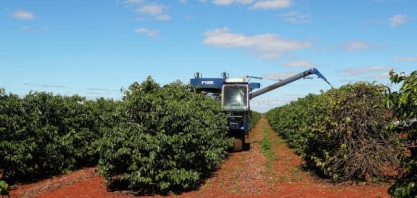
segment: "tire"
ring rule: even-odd
[[[234,142],[233,152],[238,152],[242,151],[243,146],[243,142],[242,139],[238,138],[236,138],[235,137]]]

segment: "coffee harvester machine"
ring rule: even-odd
[[[203,78],[201,73],[197,72],[194,78],[190,79],[190,83],[197,91],[215,99],[221,100],[222,110],[228,112],[228,128],[229,136],[234,137],[234,144],[233,151],[241,151],[245,142],[245,135],[249,133],[250,113],[250,101],[251,99],[288,84],[313,74],[317,75],[318,77],[322,79],[330,85],[326,78],[315,68],[312,68],[263,88],[260,89],[260,83],[254,82],[249,82],[248,79],[252,78],[263,79],[259,77],[247,76],[240,78],[229,78],[225,72],[221,73],[222,78]],[[253,91],[258,88],[259,90]]]

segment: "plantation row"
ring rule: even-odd
[[[331,178],[336,181],[341,180],[367,180],[374,177],[379,178],[384,176],[384,167],[395,167],[396,157],[399,151],[395,143],[390,141],[394,134],[383,129],[388,126],[388,121],[383,116],[389,113],[383,105],[383,95],[384,87],[377,85],[360,82],[343,86],[338,89],[333,89],[319,95],[311,94],[290,104],[276,109],[268,113],[268,117],[273,128],[286,138],[289,146],[293,148],[305,159],[307,166],[320,174]]]
[[[251,111],[250,124],[250,132],[258,122],[260,119],[262,115],[258,112],[254,111]]]
[[[30,93],[22,98],[13,94],[7,94],[4,89],[0,89],[0,159],[0,191],[5,184],[3,180],[11,183],[28,182],[63,173],[82,167],[98,165],[100,173],[105,176],[110,188],[126,188],[143,192],[154,192],[165,193],[196,188],[226,157],[228,149],[232,146],[233,140],[227,137],[226,120],[227,115],[221,111],[219,102],[190,91],[190,87],[177,81],[161,87],[150,78],[141,83],[134,83],[125,91],[121,102],[102,98],[92,101],[77,95],[71,96],[55,96],[49,93],[39,92]],[[396,197],[411,197],[417,195],[417,165],[417,152],[415,148],[417,135],[417,71],[408,76],[391,72],[392,83],[402,83],[401,90],[391,93],[385,86],[362,82],[348,85],[317,95],[310,94],[306,97],[268,112],[267,117],[272,127],[287,139],[288,145],[295,149],[306,161],[306,166],[322,176],[331,178],[335,181],[355,180],[368,181],[378,181],[387,177],[390,168],[401,167],[400,174],[389,192]],[[251,128],[259,120],[260,114],[252,111]]]
[[[226,158],[228,149],[232,146],[233,140],[227,137],[226,114],[221,111],[219,102],[191,91],[189,86],[176,82],[161,87],[150,78],[141,83],[134,83],[125,91],[121,102],[102,98],[91,101],[77,95],[71,96],[63,96],[40,92],[32,92],[21,98],[17,95],[6,93],[4,89],[0,89],[0,151],[0,179],[11,183],[28,182],[67,172],[82,167],[98,165],[100,172],[109,182],[109,187],[119,188],[125,186],[130,189],[144,191],[150,189],[163,193],[173,190],[181,190],[194,188]],[[259,116],[258,112],[253,114],[254,117]]]
[[[287,144],[298,152],[306,162],[306,167],[312,170],[321,176],[329,178],[336,182],[350,180],[374,182],[393,176],[392,170],[397,167],[401,168],[394,184],[389,190],[390,194],[396,197],[413,197],[417,195],[417,177],[416,173],[417,151],[413,145],[416,141],[417,135],[417,70],[409,76],[402,74],[390,73],[392,83],[403,83],[400,91],[391,93],[387,87],[371,83],[360,82],[343,86],[338,89],[332,89],[319,95],[310,94],[287,105],[270,110],[266,115],[273,129],[277,131],[281,136],[287,139]]]
[[[111,127],[118,120],[112,117],[113,109],[118,103],[108,100],[100,99],[94,102],[88,101],[81,97],[76,95],[71,97],[57,96],[47,93],[29,93],[23,98],[13,94],[6,94],[4,90],[0,90],[0,151],[0,169],[3,173],[4,178],[13,183],[27,180],[43,178],[77,168],[96,164],[98,160],[97,148],[102,134],[101,129]]]

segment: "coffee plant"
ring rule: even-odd
[[[382,179],[386,177],[386,167],[395,167],[396,157],[398,153],[398,146],[391,141],[393,134],[383,129],[390,123],[382,116],[387,114],[388,110],[383,105],[383,94],[386,89],[385,86],[361,82],[345,85],[338,89],[332,89],[319,95],[312,94],[284,106],[274,109],[267,113],[267,117],[273,128],[282,136],[287,139],[288,145],[296,150],[304,158],[307,167],[312,169],[321,176],[328,177],[335,181],[357,180],[371,182],[375,179]]]
[[[250,120],[250,130],[252,130],[258,122],[261,117],[261,113],[255,111],[251,111]]]
[[[3,178],[11,183],[24,182],[40,179],[59,174],[82,167],[89,166],[95,166],[98,162],[98,142],[102,136],[101,130],[106,127],[113,126],[114,122],[110,112],[114,112],[116,102],[109,100],[99,99],[96,101],[88,101],[84,98],[77,95],[71,96],[63,96],[42,92],[32,92],[23,97],[12,94],[6,94],[4,89],[0,89],[0,151],[0,170],[3,170]]]
[[[109,183],[109,187],[118,187],[126,185],[128,189],[136,190],[142,193],[151,193],[155,192],[164,193],[192,189],[198,186],[204,177],[208,176],[227,156],[227,151],[232,145],[232,139],[227,137],[226,124],[226,115],[220,111],[220,104],[216,101],[208,98],[203,95],[192,92],[189,86],[184,85],[179,82],[175,82],[161,87],[150,77],[140,84],[135,82],[126,90],[121,111],[117,112],[121,118],[121,122],[113,127],[105,130],[101,143],[99,167],[101,172]]]
[[[1,195],[3,196],[1,197],[6,196],[10,197],[9,193],[10,189],[8,183],[4,182],[6,181],[0,180],[0,195]]]
[[[417,197],[417,121],[417,71],[414,71],[408,76],[403,73],[396,73],[393,71],[390,72],[390,79],[392,83],[397,84],[402,83],[401,88],[397,91],[387,94],[385,102],[386,106],[391,110],[392,114],[391,120],[392,122],[388,129],[393,131],[401,137],[400,142],[404,145],[404,150],[399,157],[400,162],[399,173],[398,177],[394,184],[389,189],[388,193],[394,197],[404,198],[409,197]]]
[[[195,92],[193,88],[178,81],[161,87],[150,77],[142,83],[133,83],[125,92],[121,101],[101,98],[89,100],[78,95],[64,96],[43,92],[31,92],[22,97],[0,89],[0,151],[0,170],[4,183],[14,184],[24,182],[30,182],[49,177],[87,166],[97,166],[108,182],[110,188],[117,187],[132,189],[142,193],[151,192],[167,193],[171,191],[178,192],[195,188],[227,157],[228,151],[233,145],[233,139],[227,136],[227,116],[220,108],[219,101],[213,100]],[[261,114],[253,111],[251,127],[255,125]]]

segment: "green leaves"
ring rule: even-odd
[[[121,110],[125,122],[121,122],[114,127],[105,131],[100,148],[100,156],[99,167],[101,172],[112,186],[125,182],[130,190],[138,190],[142,192],[152,189],[157,192],[166,193],[170,191],[178,191],[195,188],[204,177],[210,174],[212,170],[218,166],[227,155],[227,150],[231,145],[231,139],[227,137],[226,124],[226,115],[220,111],[220,104],[216,101],[207,98],[200,94],[189,92],[190,88],[178,81],[161,87],[149,77],[146,81],[140,83],[134,83],[126,90]]]
[[[393,136],[391,132],[385,130],[389,123],[383,116],[389,112],[382,104],[384,95],[381,91],[385,86],[359,82],[358,83],[345,85],[338,89],[332,89],[320,95],[309,95],[287,105],[274,109],[267,113],[267,117],[273,128],[282,136],[287,139],[288,145],[296,150],[306,160],[306,166],[325,176],[337,181],[341,181],[354,179],[359,180],[365,180],[370,177],[381,178],[385,177],[383,166],[395,166],[396,156],[399,152],[397,146],[390,141]]]
[[[9,186],[5,181],[1,180],[0,181],[0,195],[4,196],[5,195],[9,196],[9,190],[10,192]]]
[[[259,112],[251,111],[250,122],[250,128],[249,130],[250,132],[253,128],[258,122],[261,117],[261,114]]]
[[[389,194],[395,197],[417,197],[417,187],[415,183],[417,180],[417,169],[416,165],[417,161],[417,150],[414,144],[417,140],[417,124],[416,120],[417,114],[417,71],[414,71],[408,76],[403,73],[396,73],[391,70],[390,75],[391,82],[397,84],[402,83],[401,87],[398,92],[386,93],[385,104],[392,112],[391,120],[393,121],[389,128],[392,131],[399,135],[398,141],[403,144],[405,151],[399,156],[400,164],[400,169],[402,173],[398,177],[396,181],[389,189]]]
[[[190,87],[178,81],[161,87],[149,76],[148,79],[140,84],[135,82],[126,90],[122,101],[115,101],[101,98],[91,101],[77,95],[71,96],[63,96],[42,92],[31,92],[23,97],[11,94],[6,94],[4,89],[0,89],[0,151],[0,170],[4,170],[4,178],[11,183],[30,181],[66,172],[81,167],[99,165],[100,172],[105,176],[111,186],[125,184],[127,188],[144,192],[149,189],[164,193],[195,188],[207,176],[228,156],[227,150],[233,145],[233,139],[227,137],[227,116],[221,111],[219,102],[191,91]]]
[[[31,92],[22,98],[12,94],[6,94],[4,90],[0,90],[0,151],[0,169],[4,169],[4,177],[12,183],[17,182],[30,181],[58,174],[81,167],[96,165],[98,162],[98,142],[102,136],[101,129],[114,123],[110,114],[114,112],[115,106],[113,101],[100,99],[96,101],[88,101],[84,98],[77,95],[71,96],[63,96],[42,92]]]

